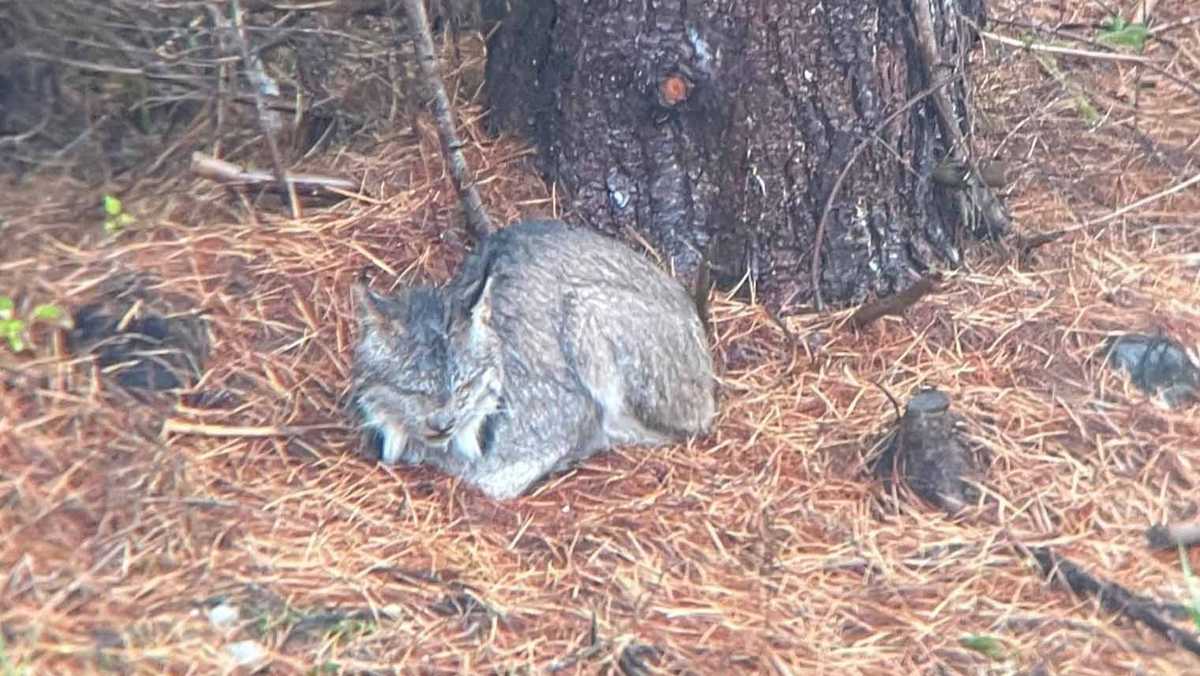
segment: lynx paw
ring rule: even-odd
[[[451,444],[451,452],[463,461],[469,465],[478,461],[482,456],[482,449],[479,442],[477,433],[464,433],[455,437]]]
[[[382,441],[380,460],[385,465],[396,465],[401,462],[412,465],[419,464],[422,460],[421,454],[410,446],[408,435],[397,425],[384,425],[378,428]]]

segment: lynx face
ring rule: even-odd
[[[446,313],[441,294],[437,290],[425,287],[405,289],[391,296],[379,296],[360,284],[355,287],[356,307],[359,317],[360,337],[355,349],[354,372],[354,402],[365,428],[378,434],[381,440],[381,460],[388,465],[401,461],[413,464],[420,463],[428,451],[439,451],[446,445],[429,421],[449,400],[446,366]]]
[[[410,464],[420,464],[425,458],[427,450],[436,449],[436,444],[429,444],[425,439],[424,428],[420,421],[425,420],[437,410],[436,400],[422,393],[397,390],[386,385],[377,385],[362,389],[357,398],[357,406],[365,428],[378,434],[380,442],[380,460],[386,464],[393,465],[400,461]]]
[[[492,323],[492,280],[489,276],[461,297],[455,299],[458,309],[448,332],[450,358],[447,367],[450,398],[445,407],[432,418],[448,439],[452,450],[467,462],[473,462],[481,457],[484,450],[483,427],[488,417],[500,410],[503,378],[501,355],[501,343]]]
[[[389,297],[379,296],[362,286],[356,288],[361,334],[355,356],[355,404],[366,429],[376,432],[381,438],[381,460],[386,464],[423,462],[431,454],[450,452],[468,464],[481,458],[483,425],[487,417],[499,409],[501,385],[500,342],[491,325],[491,280],[482,280],[458,297],[446,291],[424,287],[405,289]]]

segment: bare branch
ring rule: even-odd
[[[261,64],[252,54],[242,28],[242,12],[239,0],[230,0],[233,17],[234,29],[233,34],[239,45],[244,66],[251,84],[261,130],[266,139],[278,183],[287,187],[292,218],[300,218],[302,214],[294,186],[288,182],[274,134],[269,123],[268,112],[263,100],[260,83],[265,76],[261,71]]]
[[[433,112],[441,143],[453,183],[461,202],[468,229],[477,242],[496,228],[483,208],[476,186],[467,176],[468,168],[461,150],[463,144],[457,136],[451,105],[436,64],[434,49],[427,18],[422,0],[403,0],[420,72],[425,85],[432,96],[434,107]]]
[[[191,171],[197,175],[223,184],[264,189],[284,196],[289,195],[289,186],[295,193],[318,197],[337,197],[358,196],[359,186],[353,181],[347,179],[317,175],[299,174],[290,174],[285,177],[286,184],[280,183],[274,174],[264,171],[248,171],[235,164],[198,153],[193,153]]]
[[[1151,599],[1135,594],[1116,583],[1095,577],[1078,565],[1045,547],[1033,547],[1029,550],[1047,577],[1060,579],[1075,593],[1081,596],[1093,595],[1106,610],[1117,613],[1148,627],[1173,644],[1200,657],[1200,643],[1195,636],[1173,625],[1160,615],[1161,611],[1173,612],[1172,608],[1166,608]]]
[[[907,309],[915,304],[924,296],[939,291],[939,279],[935,274],[923,278],[899,293],[863,305],[850,316],[847,324],[856,329],[862,329],[874,321],[885,316],[901,316]]]
[[[984,38],[1009,46],[1016,47],[1032,51],[1036,51],[1081,58],[1139,63],[1144,64],[1161,63],[1160,60],[1138,55],[1112,52],[1103,52],[1056,46],[1027,41],[1023,41],[982,30],[976,31]]]
[[[886,117],[864,138],[852,150],[831,189],[815,231],[811,267],[811,279],[816,307],[819,311],[825,309],[820,287],[821,261],[820,257],[830,212],[843,184],[855,162],[872,142],[876,140],[879,134],[898,117],[908,111],[937,89],[949,84],[961,76],[961,72],[957,72],[940,79],[908,100],[901,106]]]

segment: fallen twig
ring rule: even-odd
[[[1200,657],[1200,644],[1195,635],[1182,630],[1158,615],[1161,610],[1174,613],[1176,609],[1153,600],[1133,593],[1116,583],[1096,578],[1076,564],[1044,547],[1032,547],[1030,552],[1048,577],[1058,577],[1075,593],[1082,596],[1090,595],[1095,596],[1106,610],[1118,613],[1143,624],[1162,636],[1172,643]]]
[[[1062,47],[1044,44],[1012,38],[982,30],[972,24],[976,30],[982,37],[1004,45],[1016,47],[1032,51],[1043,52],[1068,56],[1103,60],[1133,62],[1147,64],[1160,62],[1158,60],[1138,55],[1110,52],[1103,52]]]
[[[257,438],[293,436],[313,431],[334,430],[346,430],[346,425],[333,424],[298,426],[233,426],[203,423],[196,423],[169,417],[163,424],[161,433],[164,437],[169,434],[180,434],[215,437],[253,437]]]
[[[1079,225],[1064,229],[1063,234],[1084,230],[1097,225],[1103,224],[1148,204],[1182,191],[1200,182],[1200,172],[1190,178],[1173,186],[1143,198],[1118,209],[1104,216],[1094,219],[1090,219]]]
[[[859,329],[886,315],[899,316],[926,295],[938,291],[940,278],[936,275],[930,275],[919,280],[915,283],[899,293],[867,303],[859,307],[850,317],[847,322],[852,328]]]
[[[292,218],[300,218],[302,214],[294,186],[287,181],[282,159],[268,117],[268,110],[264,102],[261,90],[267,79],[257,55],[252,54],[243,29],[240,0],[231,0],[234,28],[232,32],[239,45],[246,74],[251,83],[260,128],[266,139],[277,182],[286,188]]]
[[[317,0],[296,2],[292,0],[243,0],[247,11],[252,12],[272,11],[301,12],[325,12],[331,14],[383,16],[396,11],[387,0]]]
[[[287,196],[289,184],[298,193],[316,197],[326,196],[369,198],[358,194],[359,188],[358,184],[348,179],[310,174],[286,174],[285,179],[287,185],[281,184],[273,172],[258,170],[247,170],[235,164],[196,152],[192,156],[191,171],[199,176],[220,183],[262,189]]]
[[[496,229],[483,208],[479,194],[473,181],[467,179],[468,168],[461,150],[464,144],[457,136],[451,105],[442,80],[437,71],[434,48],[426,14],[422,0],[404,0],[403,4],[407,16],[421,77],[433,100],[433,114],[451,178],[462,205],[467,226],[472,237],[477,241]]]

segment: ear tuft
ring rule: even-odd
[[[472,330],[476,331],[489,325],[492,317],[492,292],[494,277],[492,270],[491,259],[485,265],[479,277],[463,288],[457,295],[456,301],[457,309],[453,314],[457,317],[456,321],[469,323]]]
[[[478,327],[490,324],[492,317],[492,293],[493,279],[490,275],[485,281],[470,310],[472,319],[473,326]]]
[[[393,332],[394,323],[384,310],[386,300],[371,290],[367,284],[365,274],[360,274],[352,287],[352,296],[355,310],[360,326],[369,331],[376,331]]]

